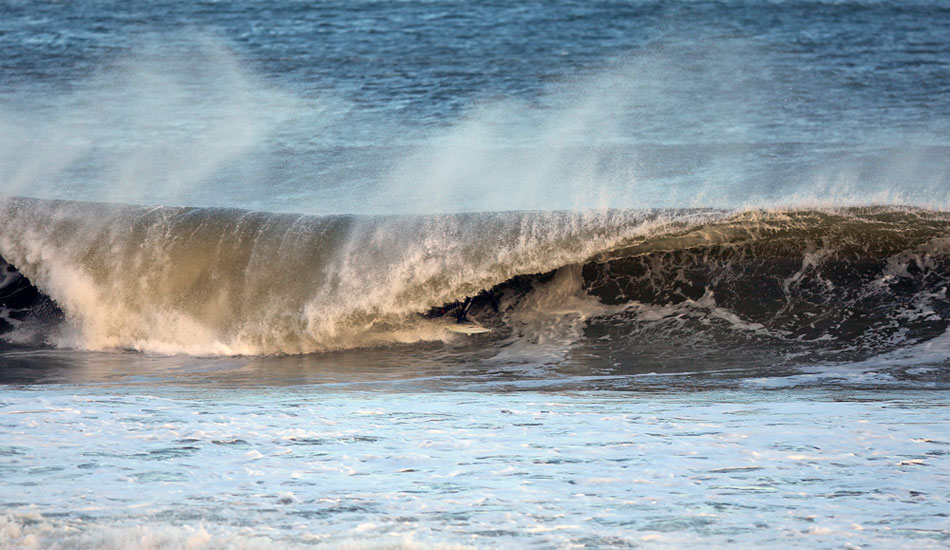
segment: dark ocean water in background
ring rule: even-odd
[[[948,544],[950,342],[950,5],[941,1],[319,2],[0,2],[0,548],[597,548],[738,546],[939,548]],[[476,295],[470,316],[493,331],[470,337],[449,332],[450,318],[425,314]]]

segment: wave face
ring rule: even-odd
[[[615,212],[576,214],[546,213],[384,217],[282,215],[222,209],[117,206],[104,204],[14,199],[5,201],[0,212],[0,254],[61,308],[67,322],[55,343],[95,350],[123,348],[163,353],[212,354],[270,354],[303,353],[388,343],[436,339],[445,331],[440,325],[425,322],[415,314],[431,306],[460,299],[524,273],[544,272],[574,263],[622,243],[648,223],[642,214]]]
[[[763,351],[773,362],[776,357],[862,357],[928,340],[945,333],[950,315],[947,299],[950,253],[950,213],[895,207],[727,212],[702,210],[497,213],[383,217],[285,215],[225,209],[145,207],[16,198],[0,204],[0,254],[8,263],[0,292],[8,339],[95,350],[128,349],[167,354],[295,354],[397,343],[459,338],[444,331],[443,322],[419,314],[492,288],[502,307],[497,315],[484,303],[477,303],[472,314],[497,330],[485,340],[501,350],[529,341],[584,348],[606,358],[634,355],[646,359],[652,349],[685,349]]]

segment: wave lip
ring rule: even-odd
[[[15,198],[0,204],[0,254],[61,308],[67,321],[57,344],[94,350],[121,348],[163,353],[210,354],[266,354],[299,353],[436,338],[442,331],[414,315],[432,306],[458,300],[522,274],[550,271],[608,249],[642,231],[651,218],[642,213],[612,211],[580,213],[519,213],[384,217],[286,215],[213,208],[146,207]]]

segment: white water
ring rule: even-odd
[[[625,547],[775,546],[809,548],[839,545],[938,548],[949,538],[942,489],[950,480],[950,434],[943,415],[945,395],[923,392],[895,392],[886,400],[864,393],[802,391],[794,395],[764,391],[677,393],[521,393],[415,392],[336,391],[304,387],[251,390],[152,389],[146,394],[128,390],[49,388],[37,395],[9,390],[0,393],[0,421],[8,435],[0,446],[0,500],[8,504],[0,517],[0,547],[28,549],[92,548],[177,549],[304,547],[353,548]]]
[[[355,218],[349,223],[317,218],[272,216],[230,211],[201,211],[16,200],[0,204],[0,253],[61,307],[67,318],[66,328],[54,344],[87,350],[128,349],[165,354],[215,355],[305,353],[391,343],[439,339],[441,330],[433,323],[423,323],[415,316],[431,307],[477,294],[516,275],[544,272],[585,260],[666,223],[637,212],[528,213],[458,217]]]

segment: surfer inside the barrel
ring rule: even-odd
[[[491,290],[484,290],[474,297],[469,296],[463,301],[458,301],[454,302],[430,309],[425,315],[426,317],[433,318],[441,317],[453,312],[456,317],[457,323],[465,323],[470,322],[467,316],[468,312],[475,301],[484,299],[489,301],[494,312],[497,312],[499,308],[497,300]]]

